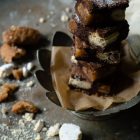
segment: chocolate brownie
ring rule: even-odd
[[[91,62],[77,61],[77,63],[73,63],[72,65],[71,72],[71,76],[69,80],[69,85],[73,87],[84,89],[90,89],[92,88],[92,84],[96,81],[110,75],[116,70],[116,66],[106,65],[99,64]]]
[[[92,62],[99,62],[105,64],[119,64],[120,62],[120,52],[118,51],[100,52],[96,52],[95,54],[95,52],[91,50],[92,51],[85,49],[77,49],[73,48],[73,55],[71,59],[72,59],[72,61],[80,60]]]
[[[106,46],[105,48],[101,48],[95,45],[91,45],[88,43],[82,40],[78,37],[75,35],[73,37],[73,44],[74,48],[79,49],[85,49],[91,51],[92,51],[92,55],[94,51],[95,52],[99,51],[97,52],[101,52],[112,51],[120,50],[121,46],[121,43],[119,42],[115,42],[110,45]]]
[[[72,64],[79,67],[80,67],[80,68],[89,79],[90,81],[94,81],[98,79],[100,79],[107,76],[108,75],[109,75],[116,70],[116,66],[114,65],[108,65],[100,63],[82,61],[78,61],[75,63]]]
[[[75,64],[76,65],[73,64],[71,68],[71,76],[69,80],[69,86],[71,87],[83,89],[88,90],[92,88],[92,84],[93,82],[88,79],[88,78],[82,70],[80,66],[79,68],[79,66]]]
[[[69,22],[69,27],[71,32],[78,37],[83,41],[85,41],[88,45],[93,46],[94,49],[96,45],[97,48],[105,49],[107,46],[112,44],[113,43],[119,42],[123,40],[127,37],[129,30],[129,26],[127,22],[128,21],[124,21],[114,25],[110,25],[105,27],[94,26],[88,27],[90,26],[84,26],[74,18]]]
[[[78,4],[79,3],[84,3],[84,4],[90,11],[103,10],[109,9],[120,8],[127,8],[129,5],[129,0],[76,0]]]
[[[120,48],[122,47],[120,43],[116,43],[108,47],[106,50],[102,51],[98,51],[95,49],[90,48],[90,46],[85,43],[86,42],[79,40],[81,39],[76,36],[74,36],[74,44],[72,50],[72,57],[73,61],[77,60],[81,60],[94,62],[98,61],[97,62],[108,64],[118,64],[120,61]]]
[[[121,21],[125,19],[125,10],[127,6],[128,8],[128,1],[112,1],[114,0],[106,1],[101,1],[83,0],[79,0],[81,1],[77,1],[75,8],[76,9],[76,13],[79,17],[80,21],[81,19],[82,24],[86,25],[95,24],[102,24],[103,21],[104,23],[105,24],[111,23],[113,22],[117,22]]]

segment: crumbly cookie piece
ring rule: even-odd
[[[27,112],[33,113],[37,113],[38,112],[38,108],[31,102],[27,101],[19,101],[15,103],[12,107],[12,112],[17,114],[21,114]]]
[[[0,91],[0,102],[2,102],[8,99],[9,96],[16,90],[18,86],[16,84],[12,84],[6,83],[5,84],[1,86]]]
[[[17,69],[13,69],[12,71],[13,77],[17,80],[23,79],[22,78],[23,76],[23,72],[21,68]]]
[[[24,46],[30,46],[38,44],[40,40],[42,37],[42,36],[39,31],[36,30],[32,28],[26,27],[11,26],[10,29],[9,29],[4,32],[3,33],[2,38],[4,43],[11,44],[9,45]]]
[[[14,62],[12,61],[20,58],[26,55],[26,51],[24,49],[18,48],[14,46],[11,46],[7,44],[3,44],[0,49],[0,56],[5,63],[9,63]]]

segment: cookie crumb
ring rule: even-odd
[[[36,83],[34,81],[30,81],[26,84],[27,87],[31,87]]]
[[[27,101],[19,101],[15,103],[12,107],[12,112],[18,114],[27,113],[25,112],[33,113],[37,113],[38,112],[38,108],[31,102]]]
[[[8,112],[8,108],[6,106],[2,106],[1,111],[2,115],[5,116],[6,116]]]
[[[1,86],[0,91],[0,102],[3,102],[7,100],[11,95],[18,87],[16,84],[12,84],[6,83],[5,84]]]
[[[46,19],[42,17],[40,17],[39,22],[41,23],[45,23],[46,21]]]
[[[42,120],[37,120],[39,121],[35,124],[34,131],[36,132],[40,132],[44,126],[44,121]]]
[[[43,132],[46,132],[47,130],[46,126],[45,128],[44,126],[42,129]]]
[[[25,120],[25,121],[30,122],[33,120],[34,114],[32,113],[24,113],[26,114],[21,117]]]
[[[47,132],[47,137],[50,138],[55,136],[59,134],[59,131],[60,125],[61,124],[57,123],[56,124],[50,127]]]
[[[40,134],[38,133],[35,139],[36,140],[43,140]]]
[[[71,9],[68,7],[66,7],[65,10],[65,12],[70,13]]]
[[[25,127],[25,123],[23,119],[21,119],[18,121],[18,125],[22,127]]]
[[[66,14],[63,13],[61,16],[61,20],[62,22],[66,22],[70,19],[69,18]]]

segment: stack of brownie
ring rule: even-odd
[[[129,4],[128,0],[76,0],[75,9],[75,13],[69,23],[70,30],[73,35],[74,42],[73,44],[71,60],[72,62],[71,72],[71,76],[69,80],[69,85],[77,89],[87,90],[91,90],[96,85],[114,73],[118,67],[121,57],[121,42],[127,37],[129,30],[129,26],[125,18],[125,11]],[[107,90],[108,92],[111,90]]]

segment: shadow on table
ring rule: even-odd
[[[140,140],[140,132],[139,134],[140,130],[140,104],[139,104],[134,107],[126,111],[121,113],[117,116],[109,120],[104,121],[103,124],[103,128],[107,130],[105,131],[111,134],[109,135],[112,135],[113,140]],[[102,139],[105,140],[107,139]],[[108,140],[110,140],[109,138]]]

